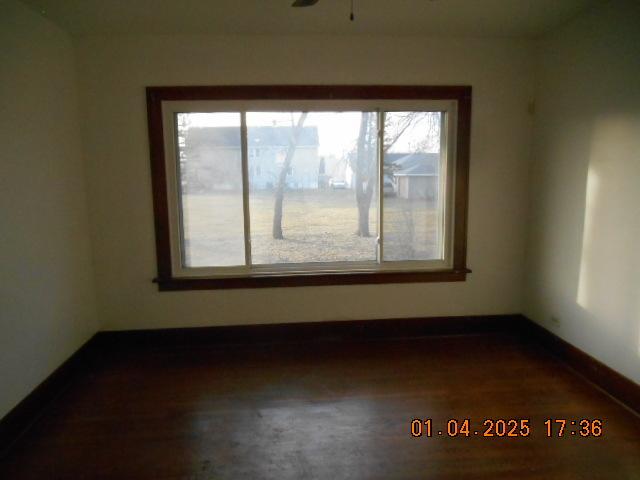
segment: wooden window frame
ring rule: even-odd
[[[161,291],[273,287],[435,282],[448,282],[465,281],[469,272],[466,263],[471,110],[472,90],[470,86],[387,86],[353,85],[320,86],[304,85],[269,85],[265,86],[187,86],[147,87],[146,91],[156,245],[157,267],[157,277],[153,280]],[[162,101],[204,101],[208,100],[453,100],[457,102],[456,147],[453,210],[452,268],[424,271],[327,272],[286,274],[255,274],[244,276],[220,278],[200,277],[177,277],[172,273],[171,243]]]

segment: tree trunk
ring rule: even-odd
[[[272,230],[272,237],[275,239],[283,239],[282,222],[283,201],[284,195],[284,190],[279,185],[275,193],[275,197],[274,214]]]
[[[377,180],[380,173],[378,169],[379,165],[374,160],[377,156],[378,127],[375,121],[376,117],[371,118],[371,112],[362,112],[355,156],[351,166],[354,171],[354,183],[358,212],[358,227],[355,235],[366,237],[370,236],[369,225],[369,213],[373,194],[378,187]],[[420,112],[411,112],[399,120],[393,129],[388,128],[387,133],[393,130],[391,134],[385,136],[383,143],[384,153],[389,150],[407,130],[423,119],[425,114]],[[433,121],[442,117],[427,114],[431,121],[428,126],[430,135],[436,130]],[[393,169],[383,164],[383,174],[393,174]],[[383,191],[379,191],[378,195],[383,195]]]
[[[370,206],[363,201],[358,203],[358,235],[362,237],[370,237],[369,226],[369,214]]]
[[[370,116],[369,112],[362,112],[359,134],[357,143],[355,177],[355,191],[358,210],[358,227],[355,235],[363,237],[370,237],[369,224],[369,213],[372,196],[374,188],[370,170],[370,156],[373,149],[369,144],[371,139],[370,130]]]
[[[272,237],[275,239],[283,239],[282,223],[284,191],[286,184],[286,179],[298,143],[302,128],[307,116],[307,112],[303,112],[300,117],[292,133],[284,162],[279,177],[275,192],[274,213],[272,231]]]

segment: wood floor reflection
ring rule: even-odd
[[[150,349],[122,352],[103,359],[90,374],[74,383],[0,461],[0,478],[13,479],[316,479],[535,479],[640,479],[640,418],[582,379],[541,348],[511,335],[489,335],[434,337],[404,340],[313,342],[294,344]],[[546,437],[545,419],[603,419],[603,436],[582,438],[569,423],[563,437]],[[531,431],[528,437],[483,437],[484,419],[528,419]],[[433,437],[411,437],[409,424],[413,418],[433,419]],[[447,436],[448,419],[470,419],[471,435]]]

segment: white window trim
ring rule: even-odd
[[[416,272],[446,271],[453,268],[454,216],[456,144],[458,105],[457,100],[226,100],[209,100],[187,101],[163,100],[162,105],[163,130],[169,221],[172,273],[175,278],[223,278],[265,276],[283,276],[313,274]],[[444,151],[444,175],[440,176],[441,186],[439,190],[443,207],[439,220],[443,230],[444,243],[441,247],[442,260],[382,261],[384,242],[381,238],[383,230],[384,178],[381,158],[384,132],[379,127],[378,178],[378,251],[377,260],[362,262],[322,262],[287,264],[251,265],[251,245],[248,176],[248,157],[246,113],[250,111],[307,111],[311,112],[376,111],[382,114],[378,117],[381,126],[384,113],[396,111],[437,111],[445,113],[446,125],[441,131],[445,138],[440,144]],[[181,208],[176,115],[176,113],[241,112],[241,139],[245,257],[246,266],[220,267],[185,267],[183,261]]]

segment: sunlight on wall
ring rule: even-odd
[[[638,198],[640,171],[640,121],[631,115],[618,114],[601,117],[594,122],[588,170],[585,205],[585,216],[579,279],[576,302],[601,322],[608,334],[614,337],[640,331],[640,304],[637,299],[640,294],[640,275],[638,269],[640,258],[637,241],[640,236],[640,202]],[[640,355],[640,338],[638,338],[638,352]]]
[[[594,212],[600,187],[598,174],[593,164],[590,164],[588,170],[586,191],[583,238],[582,243],[582,254],[581,258],[577,300],[578,304],[588,310],[589,298],[589,280],[592,273],[591,253],[593,250],[593,238],[596,233],[593,226],[596,222],[594,218]]]

